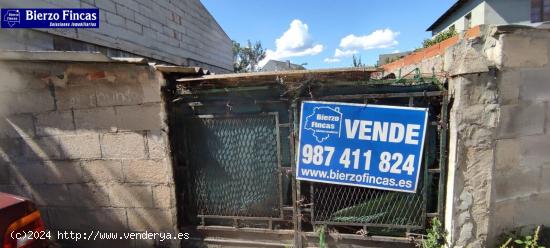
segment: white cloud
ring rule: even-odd
[[[355,54],[356,54],[361,50],[368,50],[380,48],[390,48],[399,44],[396,38],[399,34],[399,32],[395,32],[390,29],[386,28],[387,29],[380,29],[375,31],[370,34],[362,36],[357,36],[353,34],[349,34],[341,39],[339,47],[335,49],[334,57],[325,58],[325,62],[339,60],[338,58],[346,57],[350,57]],[[397,50],[393,53],[400,51]]]
[[[391,53],[400,53],[400,50],[395,50]]]
[[[330,58],[325,58],[324,61],[326,63],[335,63],[340,62],[340,59],[336,58],[328,57]]]
[[[362,36],[358,36],[351,34],[341,39],[340,43],[340,47],[344,50],[353,50],[360,49],[367,50],[379,48],[387,48],[392,47],[398,44],[396,38],[399,34],[399,32],[395,32],[387,28],[383,29],[377,30],[370,34]]]
[[[338,58],[339,57],[348,57],[358,53],[358,51],[356,50],[342,50],[337,48],[335,51],[335,53],[334,57]]]
[[[275,51],[268,49],[266,52],[266,56],[259,64],[261,67],[271,59],[279,59],[304,56],[316,55],[322,52],[324,48],[323,45],[314,43],[309,32],[309,26],[300,20],[296,19],[291,22],[288,30],[284,32],[282,36],[276,40],[276,47]]]

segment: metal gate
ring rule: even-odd
[[[442,219],[444,205],[447,134],[447,110],[448,106],[445,88],[434,78],[417,78],[412,79],[340,81],[336,83],[310,79],[296,84],[267,83],[260,81],[256,84],[239,87],[206,87],[202,84],[183,84],[177,91],[172,102],[170,124],[173,131],[172,147],[176,164],[180,229],[194,231],[202,237],[188,243],[185,247],[207,244],[221,244],[225,246],[274,247],[300,247],[318,243],[321,236],[329,237],[330,244],[363,244],[368,241],[398,242],[409,245],[416,235],[423,233],[429,218],[438,216]],[[427,132],[421,176],[417,193],[394,192],[365,188],[299,181],[294,179],[294,153],[297,134],[300,102],[308,99],[376,104],[423,107],[429,108],[429,127]]]

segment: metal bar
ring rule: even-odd
[[[447,93],[444,91],[430,91],[426,92],[415,92],[393,93],[370,94],[339,95],[318,97],[317,99],[324,100],[339,100],[350,99],[373,98],[398,98],[421,97],[428,97],[441,96]]]
[[[285,247],[286,245],[282,243],[273,243],[271,242],[253,241],[244,240],[230,239],[210,238],[205,238],[202,240],[206,243],[218,243],[225,244],[244,245],[248,246],[267,247]]]
[[[408,238],[399,237],[383,236],[368,236],[352,234],[338,233],[333,234],[329,232],[328,235],[330,236],[335,240],[345,239],[354,240],[376,241],[382,242],[405,243],[411,243],[411,240]],[[305,232],[304,234],[308,237],[319,237],[319,234],[315,232]]]
[[[294,243],[295,248],[302,248],[301,233],[301,214],[300,207],[298,207],[298,203],[300,195],[300,184],[298,180],[297,181],[294,173],[292,176],[292,185],[293,189],[292,193],[293,205]],[[290,130],[290,143],[291,167],[293,171],[296,171],[295,151],[296,147],[296,140],[297,134],[296,127],[298,126],[297,109],[297,105],[296,101],[293,101],[289,110],[289,123],[291,123]]]
[[[233,216],[215,215],[197,215],[197,217],[207,219],[222,219],[239,220],[243,220],[262,221],[267,221],[271,220],[280,221],[284,221],[284,218],[278,217],[257,217],[237,216]]]
[[[186,118],[191,119],[205,119],[224,118],[237,118],[250,117],[267,116],[272,115],[274,116],[278,116],[278,112],[260,112],[262,113],[248,114],[217,114],[199,115],[195,115],[186,117]]]
[[[422,192],[423,202],[422,209],[423,207],[422,214],[422,226],[425,227],[427,218],[426,214],[427,212],[428,196],[427,192],[428,188],[429,172],[428,174],[429,168],[429,163],[428,165],[429,159],[429,154],[427,146],[425,146],[423,151],[424,155],[424,166],[423,164],[424,169],[424,173],[423,188]],[[428,141],[423,141],[426,142]]]
[[[279,202],[279,206],[280,216],[282,219],[284,215],[283,212],[283,200],[282,179],[282,167],[282,159],[281,146],[280,133],[279,116],[278,111],[276,115],[275,113],[276,131],[276,139],[277,153],[277,157],[278,177],[278,186]],[[270,221],[270,225],[272,224]]]
[[[290,235],[294,234],[294,230],[274,230],[259,228],[236,228],[228,226],[201,226],[197,227],[198,230],[213,231],[227,231],[238,232],[259,233],[275,234],[280,235]]]
[[[440,122],[442,123],[440,131],[440,148],[439,166],[440,172],[439,179],[438,202],[437,210],[439,214],[440,221],[443,223],[444,217],[444,202],[446,191],[445,183],[446,179],[447,155],[447,145],[448,123],[448,115],[447,117],[448,109],[448,98],[444,95],[441,111],[441,118]]]
[[[416,229],[422,229],[423,227],[424,226],[406,225],[385,224],[364,223],[344,222],[323,221],[316,221],[315,224],[327,225],[336,226],[357,226],[361,227],[365,226],[370,227],[375,227],[396,228],[400,228],[407,229],[405,228]]]

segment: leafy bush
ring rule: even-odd
[[[423,42],[423,48],[427,48],[441,42],[454,36],[458,34],[453,26],[447,30],[439,33],[434,37],[431,39],[425,39]]]
[[[541,229],[541,226],[537,226],[537,227],[534,232],[534,234],[532,237],[531,235],[519,236],[515,234],[511,234],[512,237],[509,237],[504,244],[501,245],[500,248],[546,248],[543,246],[539,245],[539,237]]]
[[[433,218],[431,228],[427,231],[427,235],[425,237],[418,246],[422,248],[441,248],[445,247],[447,234],[445,230],[443,229],[441,221],[437,218]]]

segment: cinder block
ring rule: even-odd
[[[70,159],[88,159],[101,158],[101,151],[98,134],[80,134],[76,135],[58,136],[60,146],[62,150],[62,154],[63,158]]]
[[[52,207],[48,207],[47,211],[49,218],[49,224],[52,229],[63,230],[70,230],[77,231],[86,230],[90,230],[91,226],[90,227],[89,220],[84,219],[84,214],[86,210],[79,208],[70,208]]]
[[[20,139],[21,143],[20,145],[23,150],[24,157],[29,160],[47,160],[58,159],[62,158],[62,149],[59,143],[57,136],[45,136],[47,137],[26,138]]]
[[[108,191],[106,187],[100,185],[92,184],[70,184],[68,186],[75,205],[80,207],[91,208],[105,207],[110,206]]]
[[[550,77],[550,72],[545,68],[543,69],[521,69],[521,80],[519,96],[522,101],[530,102],[535,101],[550,101],[550,83],[548,80]]]
[[[44,169],[43,165],[38,162],[33,162],[29,163],[25,163],[9,164],[9,173],[12,184],[19,185],[42,184],[46,182],[46,178],[44,174]]]
[[[73,120],[73,116],[71,111],[53,111],[35,115],[36,121],[35,123],[37,135],[42,136],[49,136],[65,134],[74,134],[75,129]]]
[[[153,183],[167,183],[171,181],[169,178],[167,171],[167,164],[162,160],[123,160],[122,164],[123,168],[124,177],[126,182],[131,182],[142,183],[146,182]]]
[[[73,206],[76,204],[71,197],[71,195],[67,185],[63,184],[58,185],[37,185],[33,186],[34,192],[34,197],[37,202],[37,205],[42,206]]]
[[[12,138],[29,137],[33,137],[35,134],[33,120],[32,116],[28,114],[22,115],[14,115],[6,117],[0,117],[0,138]]]
[[[155,207],[160,208],[165,208],[165,209],[174,207],[176,202],[175,195],[175,187],[171,185],[160,185],[156,186],[153,186],[153,200]]]
[[[102,156],[103,158],[116,159],[141,159],[145,158],[145,143],[143,135],[139,133],[129,133],[109,133],[103,134],[101,138]]]
[[[76,129],[80,131],[85,130],[112,130],[117,128],[116,120],[116,116],[115,111],[113,107],[103,107],[101,108],[86,109],[78,110],[74,110],[74,114]]]
[[[534,103],[527,103],[515,105],[507,105],[501,107],[500,121],[499,125],[498,134],[499,138],[510,138],[522,136],[541,134],[544,132],[545,118],[544,114],[545,112],[545,103],[536,102]]]
[[[136,32],[141,34],[143,32],[142,25],[133,21],[129,20],[126,20],[126,27],[130,30],[132,30]]]
[[[45,183],[50,184],[60,184],[75,183],[79,183],[83,182],[82,173],[79,161],[44,161],[43,171],[35,171],[35,174],[37,174],[41,177],[46,178]]]
[[[169,210],[153,209],[145,209],[140,208],[136,209],[127,209],[128,223],[129,230],[136,231],[163,232],[172,232],[173,230],[172,214]]]
[[[91,161],[83,161],[82,164],[83,177],[84,181],[89,182],[122,182],[123,180],[122,166],[121,161],[117,160],[93,160]]]
[[[520,143],[518,139],[502,139],[496,141],[496,171],[504,171],[519,166],[520,156],[520,147],[519,143]]]
[[[550,215],[548,215],[548,206],[550,206],[550,191],[545,193],[540,193],[531,195],[531,196],[520,199],[517,203],[519,207],[517,208],[518,210],[515,214],[515,218],[517,226],[538,225],[546,223],[550,223]]]
[[[124,209],[112,208],[100,208],[92,210],[77,208],[49,208],[48,213],[55,229],[62,230],[91,231],[89,230],[116,231],[127,231],[126,211]],[[77,247],[81,247],[79,242]]]
[[[115,184],[108,187],[109,193],[109,197],[111,201],[112,206],[117,207],[153,207],[152,196],[152,191],[150,186],[143,185],[119,184]]]
[[[502,233],[506,231],[510,230],[515,227],[514,224],[519,205],[518,204],[517,200],[513,199],[511,200],[503,201],[495,203],[494,217],[492,220],[494,223],[495,233]]]
[[[496,173],[494,178],[495,182],[495,186],[496,198],[497,201],[521,197],[538,192],[539,181],[535,179],[541,178],[540,177],[541,170],[540,167],[535,168],[527,167],[517,167],[500,173]]]
[[[97,106],[97,102],[95,92],[95,88],[91,85],[79,85],[77,86],[70,86],[62,88],[55,88],[56,94],[57,106],[59,110],[90,108]]]
[[[550,164],[545,164],[547,165],[543,165],[542,168],[541,192],[550,192]]]
[[[120,16],[115,13],[110,12],[106,12],[106,20],[108,23],[122,27],[124,26],[124,22],[125,20],[124,18]],[[112,8],[114,9],[110,9],[110,11],[115,11],[116,8]]]
[[[55,110],[54,98],[48,90],[30,90],[22,92],[14,93],[4,93],[0,94],[0,98],[3,104],[2,110],[4,110],[5,114],[26,113],[38,113]]]
[[[98,83],[96,86],[96,93],[98,106],[107,106],[130,105],[135,105],[143,103],[143,92],[140,84],[103,83]]]
[[[165,135],[167,135],[159,130],[155,130],[157,131],[151,131],[147,132],[147,145],[149,154],[149,158],[154,159],[162,159],[167,157],[166,148],[167,146],[165,142]]]
[[[117,116],[117,125],[120,130],[156,130],[161,128],[160,113],[161,109],[159,104],[152,103],[154,104],[149,104],[129,106],[125,106],[115,107]]]
[[[504,67],[540,67],[545,66],[548,62],[548,42],[544,39],[539,39],[516,34],[501,35],[502,44],[503,62]]]
[[[28,187],[30,186],[20,185],[0,185],[0,192],[4,192],[10,194],[16,195],[27,198],[28,199],[34,199],[33,196],[33,191]]]
[[[523,166],[535,167],[545,163],[550,163],[550,135],[537,135],[533,136],[528,136],[519,138],[520,144],[520,165]]]
[[[112,11],[114,12],[116,8],[115,3],[114,1],[110,0],[95,0],[95,5],[100,8],[106,10]]]
[[[0,158],[0,185],[8,184],[10,183],[10,179],[9,174],[10,176],[8,164]],[[1,189],[0,191],[1,193]]]
[[[130,9],[129,8],[119,4],[120,3],[116,3],[116,14],[128,20],[134,20],[135,18],[134,14],[135,14],[134,10]],[[129,1],[124,1],[127,2],[131,2]]]
[[[135,23],[136,21],[139,25],[140,24],[145,27],[151,27],[151,20],[146,16],[140,13],[135,13]]]
[[[520,87],[520,81],[522,81],[520,77],[520,72],[515,70],[511,69],[509,70],[505,70],[501,72],[499,79],[499,83],[498,87],[500,104],[505,105],[514,104],[518,104]]]

